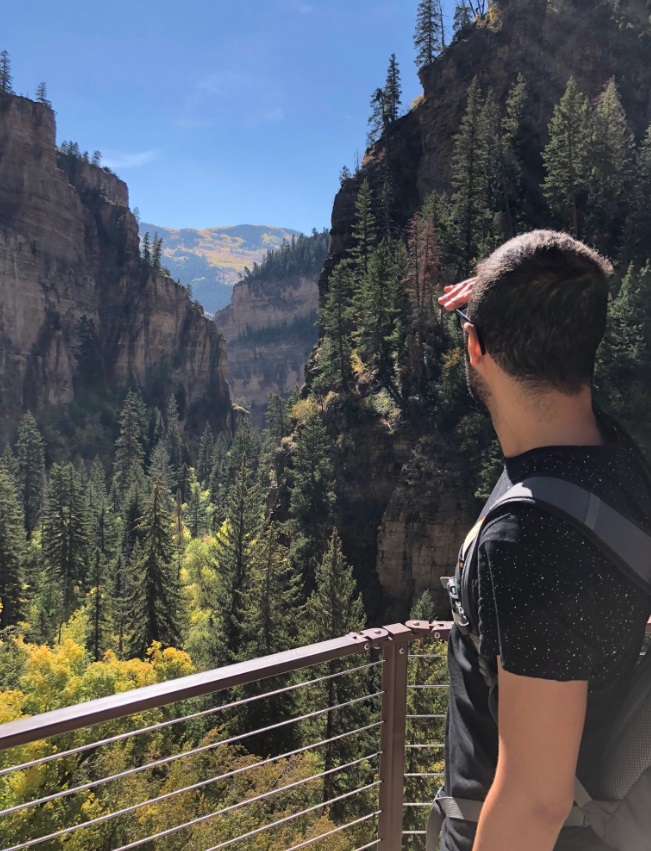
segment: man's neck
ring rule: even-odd
[[[491,407],[491,417],[505,457],[514,457],[530,450],[550,446],[578,446],[601,445],[604,441],[593,410],[591,389],[587,388],[579,394],[569,395],[553,391],[536,395],[524,391],[518,384],[500,398],[493,397]]]

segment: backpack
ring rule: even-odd
[[[493,661],[481,656],[479,635],[472,629],[478,620],[470,590],[473,564],[483,523],[508,503],[532,504],[567,521],[597,547],[633,582],[645,593],[651,595],[651,533],[604,502],[597,495],[563,479],[547,476],[533,476],[513,487],[496,501],[469,536],[463,548],[456,576],[442,580],[447,587],[455,623],[461,632],[470,637],[479,655],[481,671],[490,689],[489,706],[497,719],[497,677]],[[639,662],[628,684],[626,695],[614,720],[601,763],[599,782],[600,800],[593,800],[577,778],[575,782],[575,804],[564,826],[589,827],[608,846],[619,851],[651,851],[651,650]],[[427,827],[426,850],[436,851],[444,818],[453,818],[476,822],[481,812],[482,802],[442,796],[440,792],[431,811]]]

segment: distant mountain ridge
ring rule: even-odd
[[[180,279],[181,283],[192,288],[193,296],[210,314],[230,304],[233,285],[243,277],[245,267],[253,268],[254,263],[261,263],[268,250],[280,247],[284,241],[299,235],[299,231],[279,227],[260,225],[242,225],[207,228],[202,230],[187,228],[177,229],[141,222],[139,226],[140,237],[149,231],[151,238],[156,231],[163,239],[163,252],[162,263],[175,279]]]

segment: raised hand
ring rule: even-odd
[[[444,286],[444,294],[437,299],[439,303],[446,311],[452,311],[467,305],[477,277],[473,277],[453,285]]]

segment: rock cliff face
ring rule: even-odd
[[[219,430],[231,430],[232,411],[227,383],[225,342],[216,329],[191,302],[185,289],[140,261],[137,222],[129,210],[127,186],[112,173],[56,150],[54,114],[47,106],[19,97],[3,96],[0,101],[0,428],[4,432],[21,411],[72,402],[79,376],[80,322],[92,322],[107,388],[118,391],[134,376],[159,401],[174,391],[185,398],[186,423],[191,428],[207,416]]]
[[[316,322],[318,303],[318,275],[294,275],[283,279],[241,281],[234,286],[231,304],[215,314],[215,324],[228,343],[228,376],[233,397],[242,400],[250,408],[253,421],[258,425],[263,425],[265,405],[271,392],[287,397],[295,386],[302,381],[304,367],[317,338]]]
[[[464,111],[468,86],[477,75],[484,89],[491,85],[502,98],[521,71],[526,78],[530,95],[527,110],[529,155],[527,165],[533,214],[542,201],[537,189],[542,173],[540,151],[546,142],[548,122],[571,74],[589,97],[594,97],[615,76],[633,130],[640,138],[651,120],[651,40],[649,24],[651,5],[647,0],[629,0],[618,4],[587,0],[500,0],[492,9],[490,20],[458,34],[450,47],[421,74],[425,96],[409,114],[399,120],[366,155],[360,175],[346,183],[335,199],[332,218],[332,249],[320,279],[321,298],[326,293],[329,273],[350,247],[355,198],[363,178],[380,188],[388,170],[394,194],[393,217],[403,227],[433,190],[449,190],[454,136]],[[446,601],[438,579],[453,568],[459,547],[480,506],[474,495],[475,471],[468,469],[463,455],[448,437],[433,434],[430,425],[405,418],[390,430],[380,417],[358,429],[336,416],[329,421],[337,471],[338,523],[346,554],[357,568],[359,580],[367,595],[367,609],[375,618],[404,618],[412,600],[427,588],[433,592],[439,616],[446,614]]]

